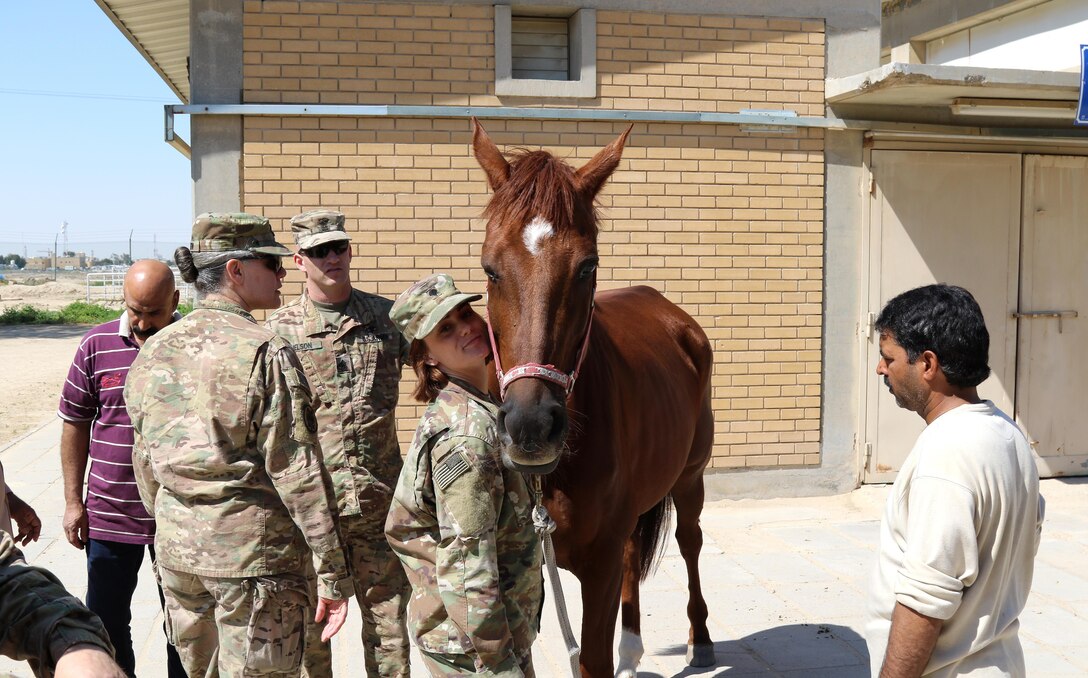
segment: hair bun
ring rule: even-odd
[[[185,246],[179,246],[174,253],[174,259],[177,265],[182,278],[186,283],[192,283],[196,281],[198,274],[198,270],[194,264],[191,250]]]

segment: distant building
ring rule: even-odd
[[[59,257],[58,262],[58,268],[65,270],[70,270],[85,269],[92,265],[93,259],[82,252],[76,252],[71,256],[67,256]]]
[[[25,270],[32,271],[42,271],[51,269],[53,266],[53,261],[52,257],[31,257],[26,260]]]

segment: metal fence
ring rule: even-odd
[[[88,273],[86,277],[86,302],[123,302],[123,281],[128,269],[118,267],[114,270]],[[192,285],[183,281],[175,269],[174,274],[175,284],[180,294],[180,303],[192,303],[195,299],[195,291]]]

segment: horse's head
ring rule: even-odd
[[[619,162],[630,127],[578,171],[545,151],[518,151],[508,161],[474,119],[473,149],[494,193],[484,213],[488,225],[482,252],[482,265],[487,275],[488,317],[496,340],[496,364],[507,370],[501,384],[503,399],[499,421],[504,463],[519,471],[549,473],[559,460],[567,433],[568,381],[576,374],[590,326],[598,260],[595,197]]]

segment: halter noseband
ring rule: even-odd
[[[501,363],[497,344],[489,316],[487,323],[488,331],[500,388],[500,398],[504,400],[509,385],[515,381],[525,378],[535,378],[554,383],[563,388],[569,400],[587,352],[593,321],[595,303],[591,300],[590,313],[587,321],[584,338],[580,347],[574,370],[569,374],[561,371],[553,364],[526,363],[516,366],[504,373]]]

